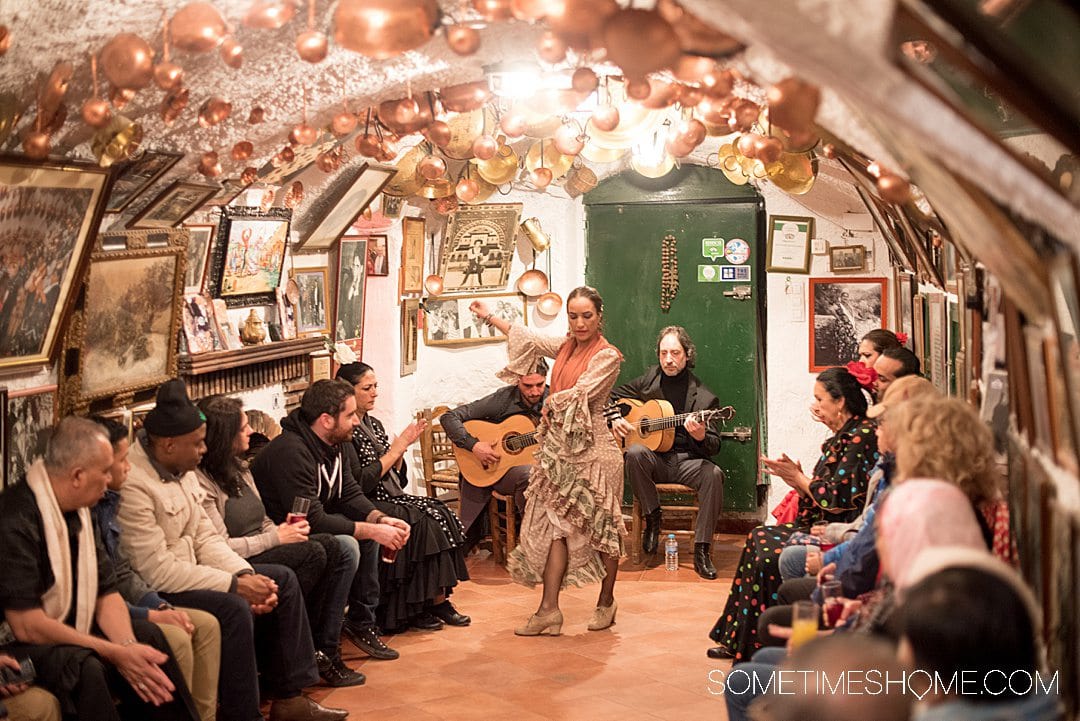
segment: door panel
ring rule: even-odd
[[[735,407],[736,417],[719,430],[732,432],[737,427],[750,427],[752,436],[747,443],[724,437],[716,460],[726,474],[724,512],[757,512],[758,458],[761,445],[759,417],[764,392],[759,349],[759,309],[763,292],[759,205],[756,201],[725,202],[594,204],[587,206],[587,281],[598,289],[605,301],[605,334],[626,356],[619,382],[629,381],[657,362],[655,347],[657,332],[666,325],[684,325],[697,347],[697,364],[693,371],[719,397],[721,404]],[[702,254],[704,238],[743,239],[749,247],[749,258],[738,266],[749,271],[749,281],[711,282],[730,272],[715,268],[733,266],[722,255],[715,260]],[[662,238],[669,233],[677,239],[679,289],[668,313],[660,310]],[[750,295],[745,301],[733,297],[736,286],[749,286]],[[699,282],[699,266],[711,266],[700,277],[706,282]]]

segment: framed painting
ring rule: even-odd
[[[0,369],[42,365],[52,360],[79,289],[108,196],[109,172],[96,166],[71,163],[27,162],[20,158],[0,157],[0,217],[4,218],[4,227],[19,230],[0,235],[0,328]]]
[[[412,298],[404,300],[401,304],[400,376],[404,377],[413,374],[417,367],[418,349],[419,299]]]
[[[922,370],[941,393],[945,395],[949,395],[948,354],[948,340],[949,328],[947,312],[947,301],[944,293],[932,293],[927,296],[926,311],[927,316],[926,325],[928,366]]]
[[[339,174],[313,201],[305,214],[295,223],[300,239],[297,250],[307,252],[324,252],[332,248],[339,239],[396,173],[396,168],[363,163],[359,168]]]
[[[8,392],[5,408],[4,428],[6,441],[5,485],[11,485],[22,479],[35,457],[42,455],[55,422],[58,403],[56,384]]]
[[[183,317],[183,323],[184,335],[187,342],[188,353],[194,354],[216,350],[223,345],[216,338],[214,317],[211,302],[205,297],[200,294],[195,293],[184,296]]]
[[[245,206],[224,206],[210,257],[206,289],[211,297],[224,299],[229,308],[256,305],[272,305],[276,303],[276,290],[280,284],[290,227],[291,211],[283,208],[271,208],[265,211]]]
[[[172,243],[166,247],[147,247],[146,238],[161,231],[128,231],[126,248],[122,250],[102,250],[94,253],[85,285],[83,309],[66,342],[67,348],[77,350],[78,372],[65,379],[64,397],[76,407],[94,400],[153,388],[176,375],[176,339],[180,329],[187,230],[174,230]]]
[[[423,291],[424,267],[425,219],[417,217],[407,217],[402,219],[403,238],[399,288],[399,295],[419,294]]]
[[[183,157],[183,154],[164,151],[146,150],[135,159],[125,163],[114,170],[114,179],[106,207],[106,212],[115,213],[122,211],[137,197],[158,180]]]
[[[127,228],[172,228],[178,225],[189,215],[203,205],[220,190],[220,186],[181,181],[176,181],[170,185],[148,204],[127,224]]]
[[[222,181],[220,189],[211,197],[205,201],[204,205],[211,206],[223,206],[228,205],[233,202],[240,193],[250,185],[237,178],[230,178]]]
[[[866,270],[866,247],[861,245],[852,246],[835,246],[829,248],[830,272],[860,272]]]
[[[894,291],[896,295],[895,305],[895,330],[906,334],[907,340],[904,345],[910,350],[914,350],[914,314],[913,303],[915,283],[914,275],[907,271],[895,268]]]
[[[297,303],[297,335],[330,335],[330,326],[327,302],[328,268],[324,267],[293,269],[290,276],[298,287],[299,295]]]
[[[920,293],[916,293],[913,299],[914,344],[912,349],[919,361],[924,373],[928,366],[926,331],[925,306],[925,296]]]
[[[774,215],[769,217],[769,232],[767,246],[766,271],[798,273],[807,274],[810,270],[810,241],[814,232],[814,219],[805,217],[783,216]]]
[[[209,251],[216,228],[216,225],[189,225],[184,227],[189,231],[189,237],[187,249],[187,261],[185,275],[185,292],[192,293],[198,293],[202,290]]]
[[[506,336],[493,327],[485,324],[469,310],[470,303],[477,299],[484,299],[492,309],[492,314],[513,323],[527,324],[525,296],[517,293],[501,293],[464,296],[429,298],[424,302],[425,318],[425,343],[430,346],[441,345],[461,345],[505,341]]]
[[[443,279],[445,293],[468,292],[505,289],[513,256],[516,232],[522,204],[482,204],[461,207],[450,216],[440,259],[439,272]]]
[[[339,247],[336,292],[334,335],[335,340],[343,342],[359,354],[363,335],[364,303],[367,272],[367,248],[369,241],[366,237],[342,237]]]
[[[372,235],[368,237],[367,252],[367,275],[380,277],[389,275],[388,262],[388,237],[385,235]]]
[[[859,339],[872,329],[887,327],[887,278],[810,278],[810,304],[811,310],[809,348],[810,372],[816,373],[833,366],[842,365],[856,359]]]

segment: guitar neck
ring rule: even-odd
[[[519,451],[538,443],[537,435],[537,431],[533,431],[528,433],[512,436],[506,439],[503,444],[509,451]]]
[[[654,418],[641,421],[639,425],[642,433],[675,428],[682,426],[686,419],[691,416],[700,416],[703,422],[710,422],[713,416],[718,414],[718,410],[711,410],[709,411],[693,411],[662,418]]]

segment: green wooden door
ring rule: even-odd
[[[719,398],[722,405],[733,405],[737,416],[720,429],[726,433],[716,460],[726,475],[724,505],[726,518],[758,513],[760,475],[758,457],[763,441],[761,437],[764,390],[761,308],[764,291],[761,205],[756,193],[730,184],[719,171],[691,167],[676,186],[668,188],[641,188],[624,175],[607,181],[586,196],[587,244],[586,280],[600,291],[605,301],[605,335],[625,354],[620,383],[635,377],[656,362],[655,343],[657,332],[666,325],[684,325],[698,348],[698,361],[694,371]],[[679,290],[667,313],[660,309],[662,239],[669,233],[677,239]],[[749,440],[739,441],[729,435],[740,429],[750,429]],[[745,248],[745,260],[739,257],[738,249]]]

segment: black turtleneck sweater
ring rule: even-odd
[[[689,368],[685,368],[674,376],[667,376],[661,369],[660,386],[664,399],[670,403],[675,414],[681,414],[685,412],[687,394],[689,379]],[[676,429],[674,442],[672,450],[678,452],[694,452],[695,448],[692,444],[692,440],[681,423]]]

